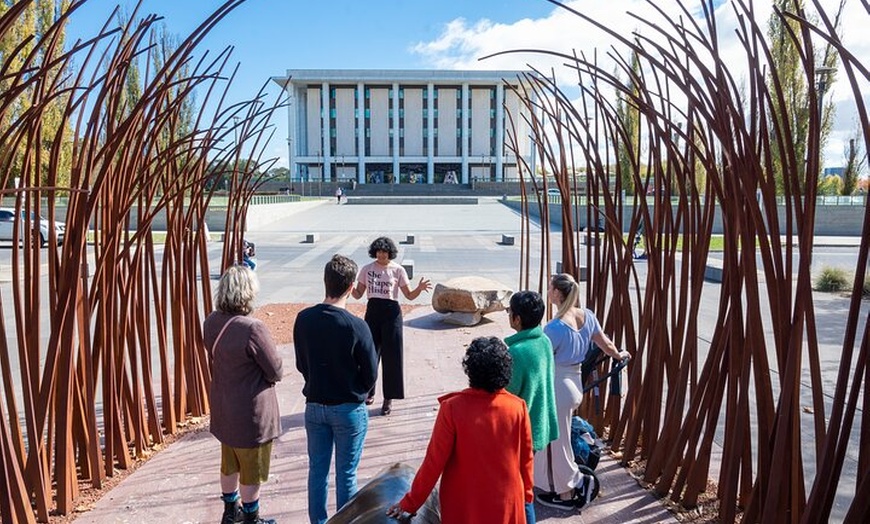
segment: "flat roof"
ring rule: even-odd
[[[288,69],[283,77],[272,77],[273,81],[283,86],[289,82],[293,84],[299,83],[328,82],[334,83],[343,82],[405,82],[435,83],[454,82],[479,82],[496,83],[506,80],[514,80],[524,75],[532,74],[532,71],[512,70],[385,70],[363,69]]]

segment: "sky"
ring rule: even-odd
[[[570,72],[540,54],[517,53],[480,61],[480,57],[512,49],[544,49],[565,52],[577,51],[607,53],[613,40],[546,0],[247,0],[225,17],[200,45],[200,52],[216,53],[232,46],[232,63],[239,63],[239,72],[230,89],[230,97],[237,101],[252,99],[271,77],[282,76],[289,69],[525,69],[530,65],[545,71],[555,66],[567,83],[571,80]],[[648,20],[661,20],[646,0],[571,0],[564,2],[626,35],[643,25],[628,12]],[[139,14],[160,14],[168,32],[186,37],[225,0],[142,0]],[[829,89],[828,96],[838,106],[837,118],[825,155],[828,166],[843,165],[843,140],[854,133],[857,123],[849,92],[842,81]],[[131,1],[90,0],[71,17],[67,40],[94,35],[118,3],[130,13],[135,3]],[[857,0],[848,0],[843,37],[856,55],[870,58],[870,16]],[[714,0],[723,34],[723,47],[739,61],[738,43],[733,36],[734,13],[729,0]],[[277,165],[287,165],[286,112],[275,116],[276,133],[264,154],[278,159]],[[759,20],[764,24],[770,11],[769,1],[755,0]],[[655,0],[657,5],[670,14],[677,13],[676,0]],[[839,0],[822,0],[821,4],[833,14]],[[686,4],[692,13],[700,12],[700,1],[687,0]],[[278,86],[270,82],[269,93],[275,97],[279,92]],[[870,107],[870,89],[863,90]]]

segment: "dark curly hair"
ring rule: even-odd
[[[462,361],[463,369],[469,380],[469,386],[476,389],[480,389],[493,393],[507,386],[510,381],[512,373],[512,358],[506,345],[498,337],[480,337],[474,339],[469,346]]]
[[[378,250],[388,253],[390,261],[391,260],[395,259],[398,253],[397,247],[393,240],[387,237],[379,237],[373,241],[370,245],[368,253],[370,258],[376,258]]]
[[[510,313],[519,317],[522,330],[530,329],[539,325],[544,316],[545,306],[541,295],[533,291],[520,291],[511,295],[510,302]]]

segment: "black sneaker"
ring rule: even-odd
[[[563,500],[560,498],[558,493],[540,493],[536,495],[536,500],[541,504],[548,507],[565,510],[576,511],[577,508],[575,499]]]

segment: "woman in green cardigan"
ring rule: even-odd
[[[548,443],[558,438],[559,434],[554,389],[554,366],[552,345],[540,326],[546,308],[541,295],[533,291],[521,291],[512,295],[508,312],[511,327],[518,332],[505,339],[513,360],[513,370],[511,379],[506,389],[524,400],[528,406],[533,442],[533,449],[535,453],[545,448]],[[535,524],[534,503],[526,503],[527,524]]]

